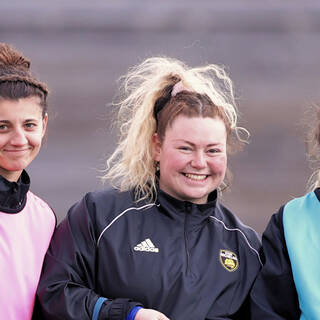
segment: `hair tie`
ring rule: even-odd
[[[157,116],[161,110],[162,110],[172,97],[176,96],[179,92],[184,91],[188,91],[190,92],[192,90],[187,89],[183,84],[181,80],[180,81],[174,84],[173,86],[171,85],[165,88],[163,96],[159,97],[156,101],[154,107],[154,117],[158,123],[158,119]]]
[[[183,85],[183,84],[181,80],[180,81],[176,83],[173,87],[171,94],[172,97],[176,96],[179,92],[184,91],[192,91],[188,89]]]

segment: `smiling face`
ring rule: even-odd
[[[159,162],[160,166],[160,188],[167,193],[177,199],[200,204],[206,203],[209,193],[219,187],[225,176],[227,164],[226,143],[227,137],[225,124],[220,118],[200,117],[187,117],[179,114],[174,120],[171,126],[167,127],[163,141],[160,140],[157,134],[153,135],[154,155],[154,160]]]
[[[38,154],[41,146],[42,139],[45,133],[47,122],[47,114],[42,118],[42,109],[40,105],[40,100],[37,96],[15,100],[0,99],[0,175],[10,181],[17,181],[21,174],[22,170],[26,168]]]

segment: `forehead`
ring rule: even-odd
[[[26,98],[23,98],[15,100],[7,99],[0,98],[0,116],[1,120],[8,118],[9,119],[16,119],[28,117],[31,118],[37,118],[42,115],[42,108],[40,104],[40,99],[37,97],[30,97]]]
[[[214,143],[226,143],[226,128],[224,122],[218,117],[214,118],[206,117],[191,117],[191,118],[181,115],[175,118],[171,125],[167,129],[165,135],[165,139],[176,140],[184,140],[193,143],[209,144]]]

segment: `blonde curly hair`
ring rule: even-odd
[[[122,191],[134,189],[137,202],[144,199],[151,201],[155,198],[157,181],[156,170],[152,152],[152,136],[157,130],[157,123],[154,113],[155,104],[168,92],[168,88],[172,89],[175,84],[181,81],[184,87],[197,94],[204,95],[209,98],[214,106],[219,109],[219,113],[227,128],[228,135],[236,138],[232,141],[241,144],[247,139],[241,137],[241,132],[248,133],[244,128],[237,127],[238,115],[234,97],[232,82],[223,69],[217,65],[211,64],[202,67],[190,68],[180,60],[164,57],[153,57],[147,59],[140,64],[130,69],[126,76],[121,78],[122,82],[120,88],[120,101],[114,104],[119,107],[118,120],[120,131],[120,139],[117,147],[106,163],[106,170],[102,180],[108,180],[115,187]]]

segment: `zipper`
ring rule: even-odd
[[[184,239],[185,243],[186,259],[186,274],[190,273],[189,272],[190,257],[190,253],[188,249],[188,241],[187,228],[187,224],[188,214],[189,214],[191,210],[190,204],[186,204],[186,211],[184,225]]]

